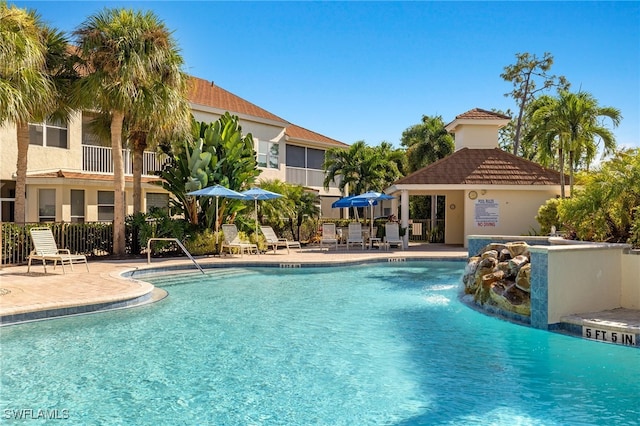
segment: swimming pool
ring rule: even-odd
[[[514,325],[473,311],[457,301],[464,262],[428,261],[294,269],[259,268],[212,271],[206,276],[185,274],[153,280],[171,293],[163,302],[140,308],[0,328],[1,359],[0,422],[10,421],[12,417],[42,414],[67,416],[66,424],[356,425],[485,424],[507,425],[634,424],[640,416],[640,350],[599,343]]]

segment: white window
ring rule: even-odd
[[[98,198],[97,202],[98,212],[98,221],[113,221],[114,217],[114,191],[98,191]]]
[[[258,141],[258,155],[257,162],[259,167],[268,168],[279,169],[279,144],[277,143],[265,141]]]
[[[56,209],[55,204],[56,193],[55,189],[39,189],[38,194],[38,200],[39,222],[54,222],[55,220]]]
[[[84,190],[71,190],[70,196],[71,204],[71,223],[84,223],[85,219],[85,207]]]
[[[66,124],[55,121],[49,121],[51,122],[37,123],[29,123],[29,136],[31,145],[47,146],[48,147],[68,148],[68,133]]]
[[[146,193],[146,203],[147,213],[151,211],[151,209],[155,208],[160,209],[168,209],[169,198],[169,194],[165,193]]]

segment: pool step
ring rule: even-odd
[[[636,310],[620,308],[606,311],[569,315],[562,317],[559,323],[554,325],[553,329],[573,335],[582,337],[586,339],[599,341],[626,346],[640,347],[640,313]]]

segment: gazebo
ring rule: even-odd
[[[411,174],[393,183],[385,192],[396,197],[393,201],[392,210],[397,212],[399,199],[401,227],[409,227],[409,197],[413,195],[431,195],[444,196],[446,200],[444,243],[467,246],[467,236],[472,235],[527,235],[540,228],[535,218],[540,206],[549,199],[560,196],[560,173],[504,151],[498,147],[498,131],[510,121],[509,117],[493,112],[477,108],[459,115],[445,128],[455,136],[455,149],[454,153]],[[408,233],[405,233],[405,244],[408,244]]]

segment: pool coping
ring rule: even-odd
[[[7,297],[0,294],[0,327],[15,325],[30,322],[137,307],[161,300],[168,294],[157,297],[157,288],[143,279],[150,277],[186,271],[199,272],[190,261],[184,258],[158,259],[155,264],[142,263],[141,259],[106,262],[90,262],[91,273],[44,274],[23,272],[24,267],[0,269],[1,286],[8,292],[31,291],[34,298],[12,306]],[[201,257],[197,259],[204,272],[234,268],[263,268],[334,267],[371,263],[427,260],[462,261],[466,260],[466,252],[461,249],[426,245],[430,250],[397,251],[333,252],[300,251],[297,256],[265,255],[253,259],[236,257],[220,258]],[[93,294],[77,295],[73,293],[88,286],[93,286]],[[66,294],[57,294],[56,289],[67,286]],[[42,296],[39,292],[51,292],[53,297]],[[111,287],[111,294],[106,294],[101,290]],[[314,255],[313,259],[305,258],[309,254]],[[324,257],[321,261],[317,255]],[[94,274],[95,269],[101,270]]]

